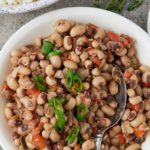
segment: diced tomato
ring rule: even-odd
[[[142,131],[137,128],[134,128],[134,133],[136,137],[141,138],[144,136],[145,132],[146,131]]]
[[[98,132],[98,128],[93,128],[94,135],[95,134],[99,133]]]
[[[118,135],[120,145],[121,144],[125,144],[126,142],[126,140],[123,134],[121,133]]]
[[[128,79],[132,76],[132,72],[129,72],[128,70],[124,72],[124,76],[127,80]]]
[[[149,86],[149,84],[147,83],[143,83],[143,87],[148,88]]]
[[[74,149],[75,150],[80,150],[80,144],[75,144]]]
[[[117,34],[113,32],[109,31],[108,33],[107,31],[107,36],[113,41],[120,41],[120,36]]]
[[[125,37],[125,38],[131,46],[132,43],[133,45],[134,39],[132,37],[128,36]]]
[[[37,147],[37,148],[41,150],[42,149],[46,146],[46,142],[45,138],[38,134],[39,135],[33,135],[32,140],[32,144]]]
[[[130,108],[130,109],[134,110],[138,112],[140,108],[140,104],[132,105],[131,103]]]
[[[85,49],[87,50],[85,51],[91,51],[95,49],[91,47],[89,47]]]
[[[88,26],[93,29],[96,29],[97,27],[97,26],[93,24],[89,24]]]
[[[36,87],[33,87],[33,88],[26,91],[26,94],[29,95],[37,96],[41,93],[40,92]]]
[[[92,63],[98,66],[101,64],[101,60],[100,60],[96,57],[94,57],[90,60],[92,60]]]
[[[6,84],[3,85],[3,90],[10,90],[9,86]]]

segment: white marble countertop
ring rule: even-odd
[[[42,14],[50,11],[53,10],[66,7],[83,6],[93,6],[93,4],[94,0],[60,0],[60,1],[46,8],[41,9],[36,11],[22,14],[12,15],[4,15],[0,14],[0,50],[4,44],[14,32],[27,22],[38,16]],[[148,14],[150,7],[150,0],[145,0],[144,4],[139,8],[132,12],[129,12],[125,11],[121,14],[123,15],[131,20],[136,23],[144,29],[146,30],[147,28],[147,22]],[[1,147],[0,149],[1,150]]]

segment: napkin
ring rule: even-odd
[[[150,35],[150,10],[149,12],[148,18],[147,29],[147,30]]]

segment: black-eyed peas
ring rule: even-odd
[[[138,60],[136,55],[135,40],[127,35],[119,35],[113,32],[105,30],[92,24],[83,24],[62,19],[54,25],[55,31],[46,37],[39,37],[35,39],[34,43],[14,50],[11,53],[10,60],[12,68],[6,79],[2,92],[7,100],[7,103],[4,109],[4,115],[8,121],[8,125],[13,129],[13,138],[14,144],[18,146],[18,149],[22,150],[25,148],[21,142],[23,138],[28,149],[32,150],[36,149],[45,150],[94,150],[96,145],[94,138],[97,133],[99,128],[110,126],[112,122],[111,118],[115,115],[118,104],[116,97],[120,88],[120,73],[116,67],[116,63],[119,66],[123,73],[127,88],[127,105],[123,115],[121,121],[107,132],[104,135],[101,148],[103,150],[137,150],[141,148],[142,141],[149,130],[150,118],[150,67],[145,65],[141,65]]]

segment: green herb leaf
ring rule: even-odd
[[[128,6],[128,11],[131,11],[135,9],[141,5],[143,5],[141,4],[145,1],[143,0],[132,0],[131,4]]]
[[[78,127],[74,127],[70,132],[67,137],[66,140],[68,145],[72,144],[77,137],[78,137],[80,130]]]
[[[62,97],[53,97],[55,98],[51,98],[48,102],[48,105],[52,107],[52,108],[56,108],[61,105],[65,102],[65,99]]]
[[[66,83],[68,88],[70,88],[72,86],[74,73],[73,72],[70,68],[67,74]]]
[[[73,73],[73,72],[70,68],[67,74],[66,83],[68,88],[69,88],[73,85],[74,88],[76,92],[81,92],[83,89],[83,85],[80,74],[78,73]]]
[[[61,111],[57,109],[55,109],[54,112],[56,116],[57,120],[55,125],[55,129],[58,131],[61,130],[62,131],[64,129],[65,125],[65,121],[64,112]]]
[[[61,54],[61,51],[59,50],[56,50],[52,51],[47,55],[52,56],[56,56]]]
[[[42,46],[41,51],[44,55],[48,55],[52,50],[53,52],[53,49],[54,45],[52,43],[48,41],[44,41]]]
[[[34,77],[35,87],[36,85],[37,89],[41,90],[39,91],[43,91],[43,92],[47,90],[47,88],[46,84],[44,80],[41,76],[37,75]]]
[[[77,116],[76,116],[78,120],[79,121],[83,121],[84,120],[86,116],[89,111],[87,106],[82,103],[81,104],[77,106]]]
[[[55,128],[57,131],[62,130],[64,129],[65,125],[65,116],[63,110],[62,104],[64,103],[65,99],[62,97],[55,97],[53,98],[48,101],[48,105],[52,108],[55,114],[57,120],[56,121]]]
[[[82,137],[80,133],[78,136],[78,142],[76,142],[82,145],[84,143],[84,139]]]

